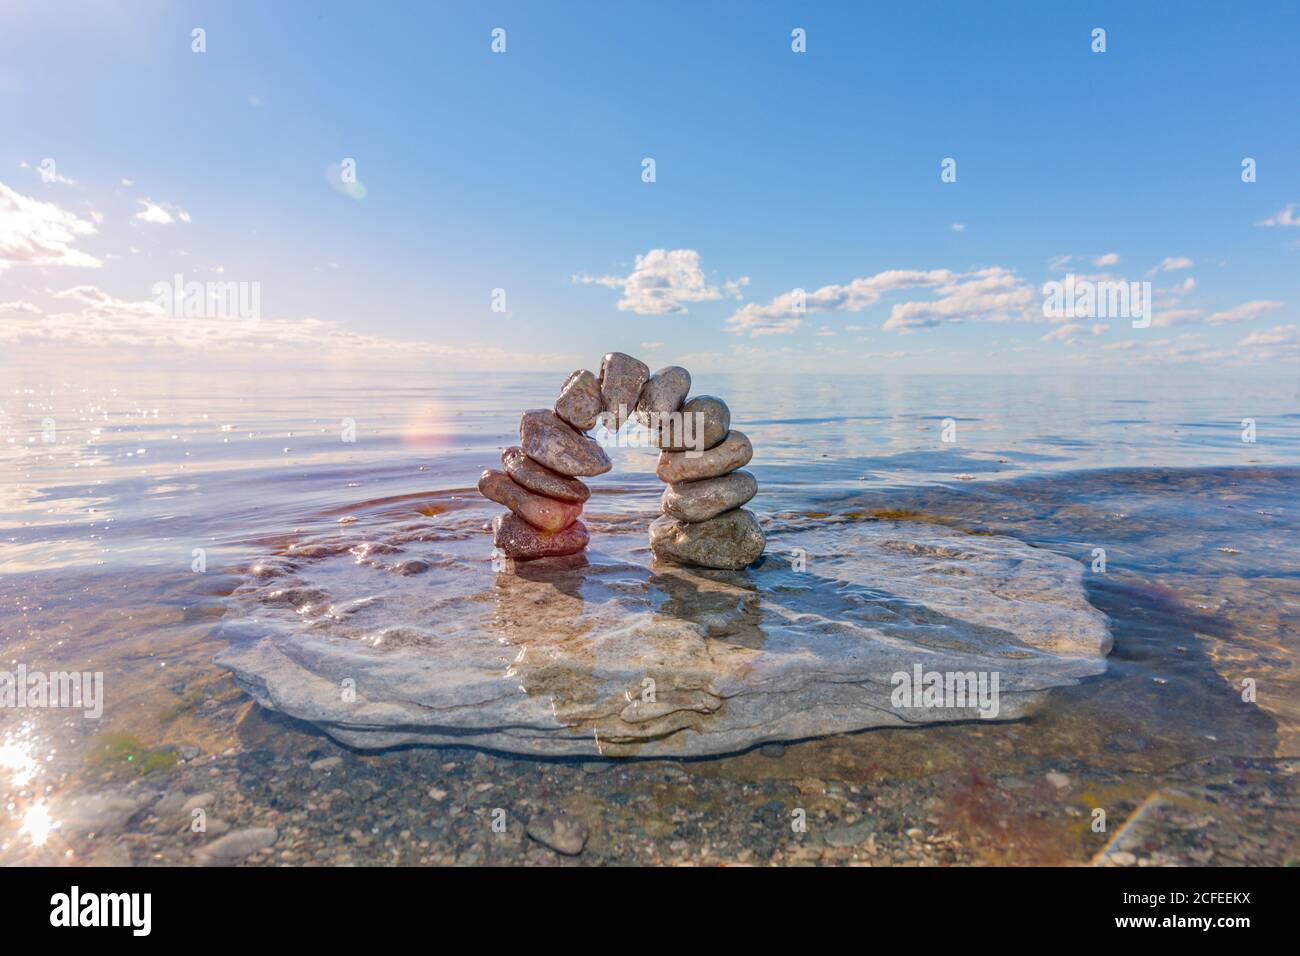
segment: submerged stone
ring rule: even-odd
[[[547,814],[533,818],[527,823],[526,832],[529,837],[559,853],[570,856],[575,856],[581,853],[588,839],[588,829],[581,821],[565,816]]]
[[[912,522],[774,516],[768,530],[773,543],[764,561],[741,572],[700,570],[650,561],[641,523],[600,531],[599,548],[571,557],[519,562],[509,574],[494,572],[478,534],[483,511],[443,514],[433,538],[428,527],[407,533],[397,522],[383,539],[431,563],[425,575],[404,578],[384,564],[358,565],[346,549],[321,547],[278,580],[251,577],[228,598],[222,633],[231,643],[216,659],[258,703],[314,724],[343,743],[365,749],[429,743],[537,755],[682,757],[736,752],[760,745],[867,729],[1025,717],[1045,692],[1103,672],[1110,641],[1106,617],[1087,603],[1079,561],[1008,538]],[[898,694],[900,673],[908,680],[918,666],[947,686],[953,677],[998,677],[997,707],[982,714],[968,700],[935,701]],[[353,614],[305,616],[277,594],[283,587],[323,591],[322,607],[375,597]],[[654,701],[644,699],[647,677],[654,682]]]
[[[278,839],[278,831],[273,827],[256,827],[231,832],[199,848],[194,854],[195,862],[201,865],[214,866],[229,866],[237,864],[253,853],[273,846]]]

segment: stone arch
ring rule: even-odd
[[[748,437],[730,427],[730,411],[723,400],[706,394],[688,399],[691,381],[688,370],[670,365],[651,374],[646,364],[621,352],[606,353],[598,376],[587,369],[573,372],[563,384],[553,408],[525,410],[520,423],[520,444],[502,451],[502,470],[486,469],[477,483],[480,494],[511,509],[492,521],[494,547],[504,557],[519,560],[574,554],[586,548],[590,535],[580,516],[591,490],[579,478],[603,474],[613,467],[602,445],[587,434],[599,424],[616,433],[631,419],[646,427],[661,455],[655,472],[667,486],[661,499],[662,514],[649,526],[650,545],[657,558],[700,567],[739,570],[755,562],[762,554],[766,539],[754,514],[743,506],[757,494],[757,479],[742,467],[752,459],[753,449]]]

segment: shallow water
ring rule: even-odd
[[[1104,674],[1052,691],[1028,718],[837,735],[711,759],[581,763],[451,747],[352,752],[311,726],[255,706],[211,660],[226,646],[217,630],[260,562],[337,543],[353,559],[330,563],[331,588],[363,601],[362,562],[380,560],[396,534],[451,528],[466,556],[491,552],[480,526],[496,509],[472,491],[479,469],[495,464],[523,409],[548,404],[561,375],[215,377],[144,374],[57,384],[33,372],[8,374],[0,414],[1,645],[10,669],[103,671],[107,702],[98,721],[64,709],[0,710],[0,862],[185,862],[220,827],[277,826],[281,839],[251,862],[558,862],[562,859],[522,835],[523,820],[560,809],[588,824],[590,839],[578,862],[1129,862],[1281,863],[1297,855],[1294,776],[1300,689],[1296,660],[1300,424],[1294,378],[1154,378],[700,377],[695,390],[723,396],[754,445],[759,511],[778,555],[787,528],[892,525],[960,534],[1004,535],[1082,563],[1088,600],[1109,618],[1115,645]],[[593,553],[641,540],[660,490],[650,449],[614,449],[615,471],[592,481]],[[205,794],[213,828],[200,835],[156,799],[178,793]],[[1242,442],[1244,418],[1255,420],[1256,442]],[[489,825],[499,808],[510,825],[500,834]],[[1106,810],[1107,830],[1092,830],[1095,809]],[[1105,549],[1106,571],[1093,570],[1096,548]]]

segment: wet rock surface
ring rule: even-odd
[[[513,513],[542,532],[558,532],[572,524],[582,512],[582,505],[575,503],[555,500],[530,491],[513,481],[507,473],[494,470],[485,470],[480,477],[477,490],[485,497],[508,507]]]
[[[650,525],[650,546],[657,557],[683,564],[719,569],[740,570],[755,562],[764,550],[765,536],[755,516],[747,509],[735,509],[698,522],[689,522],[664,514]]]
[[[493,545],[510,559],[523,560],[570,555],[585,549],[589,540],[589,532],[581,521],[574,521],[559,532],[547,532],[539,529],[513,514],[503,514],[492,520]]]
[[[603,406],[603,400],[599,382],[595,375],[587,370],[579,370],[572,373],[564,383],[555,404],[555,411],[558,416],[579,431],[587,431],[594,427]]]
[[[111,792],[84,794],[70,800],[62,812],[62,825],[71,832],[92,833],[122,829],[144,806],[148,800],[138,795],[129,795]]]
[[[195,852],[195,862],[200,865],[213,866],[231,866],[242,862],[254,852],[271,848],[278,838],[278,831],[273,827],[261,827],[233,831],[203,846]]]
[[[702,522],[745,504],[754,497],[758,489],[757,481],[751,473],[741,470],[720,477],[691,482],[685,482],[669,485],[662,496],[661,505],[664,515],[686,522]]]
[[[859,736],[789,745],[779,767],[756,750],[722,761],[602,761],[599,773],[574,761],[544,761],[459,747],[401,749],[379,756],[357,755],[269,714],[245,721],[274,732],[267,741],[251,740],[218,757],[131,781],[130,788],[212,786],[231,809],[237,829],[274,829],[275,842],[220,863],[197,852],[216,838],[147,814],[127,833],[61,836],[40,847],[14,839],[0,853],[0,861],[22,864],[299,866],[420,865],[598,866],[615,864],[694,865],[914,866],[1040,864],[1293,866],[1300,825],[1293,811],[1277,812],[1292,803],[1291,767],[1242,757],[1198,761],[1142,777],[1094,767],[1075,768],[1086,794],[1107,793],[1109,820],[1131,822],[1124,838],[1103,852],[1121,822],[1096,835],[1086,827],[1092,807],[1088,799],[1035,784],[1048,764],[1028,752],[1025,724],[1000,724],[973,740],[969,724],[928,730],[923,752],[937,763],[922,774],[886,772],[912,766],[916,734]],[[551,846],[552,830],[527,826],[556,816],[585,837],[576,856]],[[325,750],[338,756],[342,765],[325,783],[308,763]],[[974,777],[966,764],[974,758],[1003,769]],[[508,825],[499,833],[486,824],[498,810]],[[792,830],[791,814],[803,810],[807,829]],[[1008,842],[1007,829],[1022,835]]]
[[[530,459],[519,446],[512,446],[503,450],[501,457],[504,469],[514,481],[531,491],[553,499],[578,503],[585,502],[590,496],[590,490],[587,485],[577,479],[560,474]]]
[[[613,466],[609,457],[598,443],[575,430],[549,409],[535,409],[524,412],[519,431],[522,450],[529,458],[551,470],[570,477],[593,476],[605,473]]]
[[[609,429],[617,431],[633,413],[642,390],[649,377],[649,369],[646,364],[624,353],[612,352],[606,354],[602,360],[599,382],[602,400],[601,416]]]
[[[659,416],[677,411],[685,400],[691,386],[691,376],[687,370],[679,366],[667,366],[653,373],[644,386],[636,404],[635,417],[642,425],[651,426],[655,420],[655,416]]]
[[[175,764],[85,762],[70,733],[85,727],[89,754],[103,754],[102,727],[52,711],[29,711],[31,722],[49,725],[52,750],[16,735],[6,740],[10,759],[29,752],[42,769],[33,781],[20,784],[11,763],[0,776],[0,793],[13,809],[0,815],[0,865],[191,865],[195,849],[232,830],[275,826],[278,842],[245,858],[243,866],[358,865],[935,865],[1279,866],[1300,864],[1300,819],[1294,800],[1297,761],[1286,718],[1242,703],[1238,676],[1259,673],[1260,662],[1234,657],[1246,642],[1265,649],[1279,669],[1292,659],[1294,581],[1264,574],[1294,535],[1289,525],[1252,538],[1250,572],[1215,548],[1240,538],[1243,514],[1271,524],[1295,495],[1238,504],[1248,479],[1236,472],[1212,485],[1163,473],[1154,489],[1122,473],[1093,478],[1091,492],[1110,488],[1103,506],[1080,509],[1083,479],[1007,483],[967,501],[939,487],[892,498],[887,506],[976,530],[976,541],[1009,526],[1081,565],[1090,600],[1108,617],[1122,652],[1105,679],[1055,687],[1025,720],[960,722],[762,745],[720,759],[537,759],[455,745],[360,752],[339,745],[315,727],[251,704],[210,659],[224,644],[207,636],[212,623],[158,609],[152,618],[110,570],[60,577],[89,602],[70,615],[63,601],[27,607],[37,643],[75,650],[65,668],[86,667],[85,616],[97,611],[132,620],[139,639],[119,658],[91,664],[119,674],[120,693],[147,695],[165,719],[154,727],[138,714],[132,724],[150,748],[168,747]],[[242,591],[277,578],[293,593],[322,592],[328,603],[300,615],[304,631],[334,603],[341,618],[375,609],[350,640],[397,640],[379,610],[391,596],[399,621],[416,622],[450,585],[440,575],[447,562],[483,562],[482,509],[440,531],[451,514],[420,518],[394,522],[380,536],[364,522],[339,527],[328,514],[314,534],[296,534],[221,591],[240,586],[230,611],[248,608]],[[590,566],[543,575],[571,609],[577,594],[596,604],[645,562],[644,521],[619,529],[597,517],[602,545]],[[724,638],[753,606],[668,582],[670,573],[646,569],[631,580],[649,603]],[[590,833],[582,854],[565,857],[525,835],[525,822],[548,812],[579,819]],[[91,833],[68,828],[80,797],[107,795],[139,809],[120,827]],[[468,598],[452,584],[452,598],[490,622],[499,610],[513,616],[495,631],[525,634],[524,614],[496,593],[489,573]],[[768,523],[768,563],[788,571],[792,547],[809,547],[801,523],[778,511]],[[1123,540],[1128,556],[1124,574],[1091,575],[1075,541]],[[1205,501],[1229,490],[1214,527],[1169,490],[1183,482]],[[1174,566],[1165,562],[1174,539],[1162,535],[1171,512],[1189,518],[1191,539]],[[392,566],[405,556],[426,561],[434,574],[421,593]],[[758,590],[787,595],[821,573],[815,546],[807,555],[807,573]],[[38,804],[59,824],[39,846],[24,825]],[[193,833],[181,808],[209,793],[207,833]],[[159,584],[181,604],[191,603],[195,584],[189,575]],[[27,606],[28,584],[9,581],[3,606]],[[894,527],[900,543],[934,526],[904,521]],[[1098,801],[1108,813],[1106,834],[1088,826]],[[790,829],[795,810],[806,812],[806,832]],[[509,824],[503,833],[488,825],[499,809]],[[842,512],[817,520],[853,528]],[[153,658],[160,644],[169,650],[165,670]],[[264,595],[277,620],[288,608]],[[531,569],[577,559],[549,559],[524,566]],[[804,595],[835,597],[814,583]],[[693,579],[725,574],[674,570]],[[1131,570],[1155,559],[1162,571]],[[1285,689],[1285,669],[1268,675]]]
[[[729,432],[731,416],[728,406],[720,398],[705,395],[693,397],[681,406],[682,419],[670,419],[670,427],[660,429],[659,447],[666,451],[705,450],[716,446],[723,441]]]
[[[722,476],[748,464],[753,456],[753,445],[744,433],[732,429],[723,441],[697,456],[689,452],[661,451],[655,474],[663,481],[670,484]]]
[[[567,856],[576,856],[581,853],[588,839],[588,829],[580,821],[557,815],[549,814],[533,818],[527,825],[526,832],[533,839],[553,850]]]
[[[510,450],[502,455],[508,472],[484,471],[478,483],[482,496],[507,506],[517,516],[543,533],[558,533],[581,514],[581,502],[569,501],[579,491],[589,493],[583,484],[571,492],[562,479],[602,474],[613,466],[600,444],[582,433],[603,416],[605,430],[622,422],[633,383],[642,382],[633,415],[648,430],[651,444],[681,456],[682,465],[669,456],[658,464],[666,472],[683,471],[716,480],[689,487],[672,485],[660,498],[664,516],[699,527],[681,527],[661,521],[651,528],[651,547],[660,559],[707,568],[737,570],[753,563],[762,553],[765,540],[758,522],[748,512],[726,515],[755,496],[758,482],[750,473],[724,477],[753,453],[745,436],[730,437],[730,410],[723,400],[705,394],[685,402],[692,381],[687,369],[668,365],[646,378],[644,364],[621,353],[608,353],[603,360],[600,380],[586,370],[573,371],[562,387],[553,412],[537,409],[525,412],[520,423],[520,453]],[[550,545],[521,528],[494,523],[498,549],[516,559],[572,554],[566,545]],[[533,489],[531,485],[561,492],[558,498]],[[612,418],[606,413],[612,404],[617,412]]]
[[[424,576],[408,579],[377,565],[372,583],[357,582],[374,600],[349,614],[303,613],[282,598],[285,579],[254,584],[239,593],[222,631],[231,644],[217,659],[261,705],[314,724],[350,746],[376,749],[412,743],[476,745],[513,753],[582,756],[688,756],[736,752],[757,745],[877,727],[976,719],[972,709],[893,704],[893,677],[919,663],[934,671],[999,671],[999,720],[1022,716],[1043,691],[1103,671],[1110,640],[1105,618],[1084,599],[1080,563],[1005,538],[888,522],[821,523],[787,519],[777,526],[781,547],[749,571],[730,572],[651,564],[639,533],[604,534],[600,552],[521,563],[497,575],[475,550],[449,542]],[[350,596],[323,593],[311,607],[342,606]],[[806,571],[795,570],[790,553],[810,554]],[[355,682],[355,699],[339,693],[344,679]],[[317,560],[354,563],[347,553]],[[497,521],[530,527],[508,514]]]

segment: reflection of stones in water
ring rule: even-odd
[[[725,640],[743,647],[761,649],[763,642],[761,595],[747,571],[734,572],[702,569],[689,569],[656,559],[649,580],[652,601],[658,614],[689,622],[702,628],[705,637],[716,640]],[[655,590],[663,592],[664,600],[656,601]]]
[[[591,699],[599,691],[593,674],[584,672],[574,651],[584,646],[589,625],[583,622],[584,601],[581,592],[588,563],[584,552],[572,555],[510,563],[496,577],[492,590],[493,605],[484,618],[485,628],[519,650],[505,676],[517,680],[520,690],[532,696],[550,697],[557,717],[580,720],[579,711],[586,713],[590,708],[576,706],[575,701]],[[557,663],[556,645],[564,650]]]
[[[498,574],[493,589],[495,607],[484,623],[507,643],[520,648],[505,676],[517,680],[520,690],[532,697],[548,701],[554,716],[578,734],[589,735],[601,753],[610,756],[634,755],[647,740],[661,739],[684,730],[703,732],[705,722],[724,705],[711,684],[715,663],[702,632],[709,624],[673,615],[660,622],[651,611],[644,584],[630,607],[626,590],[628,574],[644,580],[645,570],[632,564],[591,568],[584,554],[522,562]],[[717,611],[738,606],[736,594],[722,594]],[[674,582],[680,600],[697,587],[680,580]],[[751,615],[757,619],[757,595],[750,592]],[[718,617],[712,624],[724,628],[727,622],[714,611],[705,611]],[[663,585],[663,576],[651,576],[651,586]],[[610,587],[612,575],[622,587]]]
[[[582,552],[577,554],[526,561],[511,562],[497,577],[498,589],[508,587],[508,581],[503,581],[503,577],[512,576],[521,580],[545,583],[572,597],[580,597],[581,588],[586,579],[584,571],[589,565],[586,554]]]

